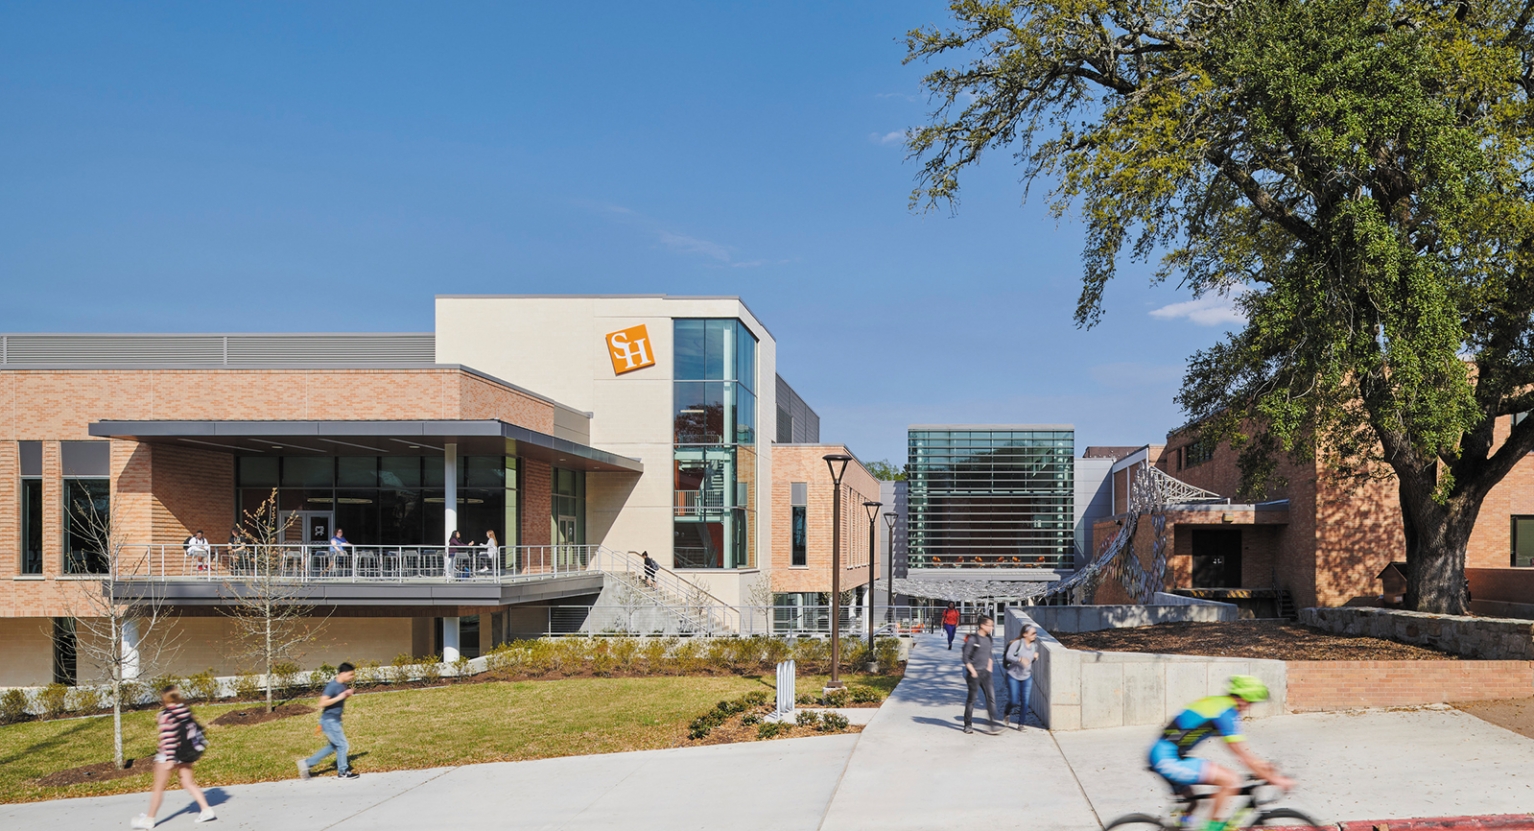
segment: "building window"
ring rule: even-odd
[[[1512,516],[1511,564],[1515,567],[1529,567],[1534,566],[1534,516]]]
[[[551,500],[553,541],[559,545],[585,545],[585,472],[555,468],[553,472],[553,494]]]
[[[1190,468],[1208,461],[1213,457],[1216,444],[1212,439],[1201,438],[1183,447],[1183,461],[1182,468]]]
[[[673,564],[679,568],[746,568],[754,565],[754,547],[750,532],[756,468],[756,338],[741,321],[730,319],[678,319],[674,321],[674,509]]]
[[[796,482],[791,484],[791,566],[807,566],[807,483]]]
[[[21,508],[22,530],[21,539],[22,547],[19,573],[23,575],[42,575],[43,521],[43,511],[42,482],[40,478],[24,478],[21,483],[22,504]]]
[[[64,574],[101,574],[109,571],[107,551],[110,532],[110,480],[103,478],[74,478],[65,480],[66,512]]]

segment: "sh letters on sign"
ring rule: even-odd
[[[615,374],[620,375],[656,364],[646,326],[641,324],[636,326],[608,334],[606,340]]]

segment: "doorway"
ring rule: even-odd
[[[328,545],[332,533],[333,511],[285,511],[280,518],[283,523],[281,541],[291,543],[303,543],[309,545]]]
[[[1192,553],[1192,588],[1239,588],[1242,581],[1242,565],[1241,561],[1242,531],[1238,528],[1192,529],[1191,545]]]

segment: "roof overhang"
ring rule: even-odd
[[[218,451],[242,456],[283,455],[352,456],[366,455],[441,456],[447,443],[456,444],[459,455],[504,455],[547,462],[553,466],[575,470],[643,473],[642,462],[494,419],[472,420],[304,421],[119,421],[105,420],[89,424],[90,436],[134,440],[142,443]]]

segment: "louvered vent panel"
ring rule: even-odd
[[[69,335],[7,335],[5,347],[5,360],[8,365],[88,366],[120,366],[169,363],[201,366],[223,364],[223,339],[219,336],[111,335],[91,336]]]
[[[229,335],[228,340],[228,364],[234,366],[329,364],[348,365],[433,364],[435,360],[434,334],[349,334],[340,335]]]

